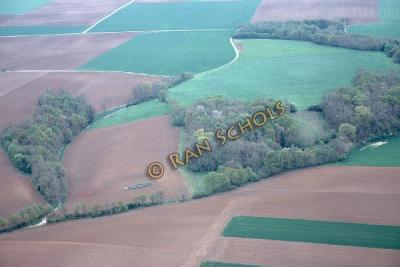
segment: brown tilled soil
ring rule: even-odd
[[[122,125],[86,131],[73,141],[66,151],[63,162],[69,176],[69,194],[67,204],[68,209],[73,210],[76,204],[84,203],[91,204],[110,204],[120,200],[125,202],[133,201],[134,197],[144,194],[148,195],[157,191],[164,191],[166,199],[180,199],[187,194],[186,186],[183,178],[177,170],[172,170],[166,163],[167,154],[178,151],[179,129],[171,127],[168,115]],[[125,186],[148,181],[145,171],[147,165],[155,161],[163,162],[166,168],[164,177],[154,182],[152,186],[140,189],[124,190]]]
[[[379,1],[377,0],[354,0],[350,1],[346,0],[263,0],[258,7],[251,21],[254,23],[265,21],[281,21],[296,20],[319,19],[325,19],[336,20],[345,19],[352,23],[371,23],[379,21],[378,7]]]
[[[0,37],[0,69],[4,68],[8,71],[13,70],[73,70],[92,59],[105,52],[131,39],[136,34],[132,33],[113,33],[111,34],[84,34],[74,35],[52,36],[36,36],[14,37]]]
[[[8,72],[4,73],[0,73],[0,130],[32,113],[36,106],[38,98],[48,89],[54,90],[63,89],[75,95],[85,95],[90,103],[94,108],[96,112],[100,112],[106,109],[125,104],[130,96],[134,87],[146,81],[158,81],[162,79],[160,77],[118,73],[83,73],[77,72],[73,73],[19,73]]]
[[[32,26],[36,25],[59,26],[78,26],[91,25],[120,7],[130,1],[128,0],[84,0],[86,1],[78,0],[55,0],[27,14],[15,16],[3,16],[3,19],[0,19],[1,26]]]
[[[10,161],[4,151],[0,147],[0,217],[7,218],[11,215],[17,212],[24,207],[31,204],[36,204],[43,203],[43,201],[33,188],[31,182],[30,177],[25,176],[19,173],[12,165]]]
[[[10,266],[114,266],[198,266],[201,261],[214,260],[273,266],[397,266],[400,261],[400,251],[300,243],[279,241],[224,238],[218,236],[233,215],[247,215],[278,216],[376,223],[387,223],[400,224],[400,210],[394,206],[399,200],[400,191],[399,168],[352,167],[329,166],[290,172],[246,186],[238,190],[203,199],[177,204],[153,207],[108,217],[67,222],[33,229],[28,229],[8,234],[0,235],[0,265]],[[279,194],[282,202],[278,204],[276,198]],[[373,206],[367,206],[373,202],[377,203]]]

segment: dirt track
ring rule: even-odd
[[[132,33],[120,33],[116,34],[84,34],[74,35],[52,36],[37,36],[15,37],[11,38],[5,37],[0,37],[0,65],[1,69],[12,70],[72,70],[77,68],[83,64],[103,53],[131,39],[136,34]]]
[[[33,204],[43,203],[43,201],[40,197],[34,190],[32,187],[30,177],[24,176],[17,171],[12,165],[4,151],[0,147],[0,218],[7,218],[14,213],[15,213],[24,207],[28,205]]]
[[[134,197],[143,194],[150,194],[160,190],[164,192],[167,199],[181,199],[183,194],[188,196],[184,179],[177,170],[172,170],[166,163],[167,155],[178,150],[179,129],[171,127],[168,115],[117,126],[86,131],[73,141],[66,151],[63,162],[69,177],[69,194],[66,208],[73,210],[76,204],[84,203],[91,204],[109,204],[121,200],[125,202],[133,201]],[[146,188],[131,190],[124,190],[125,186],[148,181],[145,172],[146,166],[155,161],[165,162],[166,170],[165,175],[151,186]]]
[[[0,258],[4,265],[23,266],[27,264],[34,266],[133,266],[182,266],[189,261],[194,267],[204,260],[226,260],[244,263],[254,263],[271,266],[361,266],[399,266],[400,251],[309,244],[262,240],[251,240],[217,237],[207,235],[218,231],[220,224],[225,225],[226,217],[233,215],[255,214],[267,216],[281,216],[309,218],[322,218],[332,220],[344,220],[360,222],[375,222],[400,224],[400,211],[395,204],[399,203],[400,182],[398,178],[400,169],[396,168],[332,167],[328,166],[291,172],[252,184],[238,190],[199,200],[178,204],[148,208],[114,216],[88,220],[73,221],[39,228],[20,231],[0,236]],[[359,199],[364,200],[366,195],[377,206],[361,208]],[[276,197],[280,194],[283,201],[278,205]],[[309,195],[301,200],[295,196]],[[206,249],[204,244],[209,245]]]
[[[87,96],[89,103],[94,107],[97,112],[117,106],[125,104],[130,96],[135,85],[148,81],[159,81],[161,78],[150,76],[116,73],[9,73],[0,73],[0,130],[32,113],[36,106],[38,98],[48,89],[54,90],[63,89],[75,95],[83,95]]]
[[[308,19],[327,19],[334,20],[347,19],[352,23],[371,23],[379,21],[378,6],[378,0],[307,0],[263,0],[258,7],[251,21],[253,23],[265,21],[307,20]]]
[[[78,0],[55,0],[29,13],[23,15],[3,17],[3,22],[0,26],[32,26],[37,25],[60,26],[76,26],[91,25],[121,6],[130,1],[128,0],[84,0],[86,1]]]

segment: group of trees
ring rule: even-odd
[[[86,218],[91,218],[121,213],[138,208],[145,207],[162,204],[164,200],[164,193],[161,191],[157,191],[149,196],[143,195],[138,196],[134,198],[132,202],[126,203],[120,201],[111,205],[102,205],[96,204],[92,206],[89,206],[83,203],[75,207],[75,211],[72,213],[67,213],[64,207],[56,210],[48,215],[47,220],[48,223],[54,223],[67,220]]]
[[[176,85],[192,78],[193,74],[189,72],[183,72],[167,80],[158,82],[146,82],[137,86],[133,89],[132,94],[128,102],[127,106],[135,105],[152,99],[158,98],[162,102],[166,102],[167,92],[168,89]]]
[[[272,22],[265,22],[254,24],[250,24],[243,26],[236,31],[233,38],[240,39],[250,39],[254,38],[265,39],[274,39],[295,40],[308,41],[323,45],[346,48],[361,50],[380,51],[384,52],[387,56],[392,58],[395,63],[400,63],[400,41],[395,39],[385,38],[377,38],[363,35],[351,34],[345,32],[345,27],[342,23],[325,20],[311,20],[307,21]]]
[[[400,73],[375,74],[363,71],[359,71],[353,80],[352,86],[348,88],[341,88],[335,91],[328,93],[323,99],[320,107],[326,119],[333,127],[337,129],[341,138],[357,142],[376,139],[391,135],[396,135],[400,133]]]
[[[35,188],[40,192],[44,199],[54,206],[60,205],[65,199],[67,195],[67,186],[66,173],[60,161],[61,152],[65,145],[71,142],[73,138],[93,120],[94,113],[92,109],[82,97],[74,97],[64,91],[54,92],[47,91],[39,100],[38,106],[32,117],[19,124],[5,129],[1,138],[1,143],[13,163],[19,170],[32,176],[32,182]]]
[[[48,205],[37,204],[35,205],[31,205],[24,208],[15,214],[14,214],[7,219],[0,219],[0,232],[11,231],[23,227],[35,224],[40,222],[40,220],[52,210],[52,207]]]
[[[214,97],[200,101],[193,106],[185,107],[174,105],[172,111],[172,124],[183,127],[185,139],[185,147],[189,147],[204,137],[208,138],[214,150],[189,163],[186,167],[192,172],[209,172],[204,178],[205,192],[201,193],[198,197],[231,189],[242,184],[264,178],[288,170],[318,165],[338,161],[344,159],[349,151],[356,146],[370,140],[400,133],[400,73],[383,74],[379,75],[361,71],[353,78],[353,85],[349,88],[341,88],[327,94],[319,105],[311,107],[309,112],[319,112],[322,116],[322,121],[329,126],[325,133],[315,137],[311,143],[304,139],[303,128],[298,126],[299,122],[289,113],[259,128],[248,132],[237,140],[229,142],[222,146],[217,142],[213,136],[216,129],[227,129],[238,121],[243,121],[252,114],[265,108],[272,106],[273,100],[259,100],[252,102],[247,102],[219,97]],[[297,110],[287,103],[287,110],[293,112]]]

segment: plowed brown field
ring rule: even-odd
[[[0,68],[4,68],[8,71],[13,70],[73,70],[90,60],[103,53],[129,40],[136,34],[132,33],[110,33],[108,34],[84,34],[74,35],[52,36],[41,36],[5,37],[0,38]]]
[[[395,204],[399,203],[400,187],[399,176],[400,168],[351,167],[327,166],[290,172],[246,186],[238,190],[203,199],[178,204],[153,207],[114,216],[61,223],[34,229],[28,229],[8,234],[0,235],[0,262],[5,266],[103,266],[198,266],[203,260],[216,260],[243,263],[252,263],[270,266],[397,266],[400,261],[400,252],[395,250],[385,250],[263,240],[251,240],[219,237],[221,232],[232,216],[245,215],[278,216],[350,221],[367,223],[400,224],[400,211]],[[366,199],[370,201],[362,207],[360,203]],[[377,204],[368,207],[373,201]]]
[[[43,203],[43,201],[35,191],[32,187],[30,177],[24,176],[17,171],[12,165],[4,151],[0,148],[0,217],[7,218],[11,215],[15,213],[24,207],[28,205],[33,204]]]
[[[100,112],[106,109],[125,104],[130,96],[133,88],[137,85],[146,81],[158,81],[162,79],[160,77],[118,73],[85,73],[81,72],[61,73],[19,73],[8,72],[4,73],[0,73],[0,130],[32,113],[37,104],[38,98],[48,89],[54,90],[63,89],[75,95],[83,95],[87,96],[89,102],[94,108],[96,112]]]
[[[4,16],[1,26],[32,26],[36,25],[65,26],[75,26],[92,25],[105,16],[109,14],[121,6],[129,2],[129,0],[84,0],[86,1],[78,0],[53,0],[47,4],[29,13],[23,15],[9,16]]]
[[[167,155],[178,150],[179,129],[171,127],[168,115],[117,126],[86,131],[73,141],[66,151],[63,162],[69,177],[69,194],[66,208],[72,209],[79,203],[97,204],[110,204],[120,200],[125,202],[133,200],[135,196],[143,194],[150,194],[160,190],[164,192],[167,199],[181,199],[183,195],[188,195],[184,179],[177,170],[173,170],[166,165],[166,159]],[[155,161],[165,162],[166,170],[165,176],[155,182],[152,186],[140,189],[124,190],[125,186],[148,181],[145,171],[147,165]]]
[[[335,20],[346,19],[353,23],[370,23],[379,21],[378,10],[378,0],[354,0],[350,1],[346,0],[263,0],[258,7],[251,21],[253,22],[272,21],[302,20],[319,19],[326,19]]]

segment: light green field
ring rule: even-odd
[[[205,262],[201,264],[200,267],[260,267],[262,266],[254,265],[247,265],[231,263],[217,262]]]
[[[85,70],[126,71],[140,73],[164,75],[175,75],[184,71],[190,71],[196,73],[212,69],[227,63],[235,57],[235,53],[229,40],[232,33],[230,30],[226,32],[167,32],[140,34],[127,42],[105,53],[83,65],[78,69]]]
[[[251,100],[268,97],[296,103],[298,107],[303,108],[319,103],[323,93],[341,86],[348,86],[357,70],[364,68],[373,71],[400,70],[400,66],[394,63],[381,52],[369,52],[323,46],[306,42],[278,40],[237,40],[243,47],[238,60],[231,64],[208,74],[196,76],[192,79],[180,85],[169,90],[169,98],[186,105],[192,104],[200,99],[218,95],[244,100]]]
[[[0,0],[0,15],[14,15],[23,14],[32,11],[37,8],[51,1],[49,0]]]
[[[348,32],[360,34],[369,35],[377,37],[385,37],[400,38],[400,0],[380,0],[379,7],[379,11],[380,23],[375,24],[361,25],[352,25],[347,28]]]
[[[18,27],[20,26],[16,27],[0,27],[0,36],[4,36],[25,35],[37,35],[58,34],[75,33],[79,33],[86,29],[88,27],[86,26],[68,26],[64,27],[60,26],[53,27],[55,26],[24,26]]]
[[[388,142],[377,147],[370,145],[359,148],[351,152],[345,160],[339,163],[340,165],[361,166],[372,166],[395,167],[400,167],[400,137],[384,139],[382,142]]]
[[[400,226],[380,225],[351,223],[295,219],[260,217],[239,216],[233,218],[224,230],[222,235],[226,237],[236,237],[245,238],[264,239],[288,241],[314,243],[349,246],[400,250]]]
[[[106,117],[100,119],[94,122],[90,127],[90,129],[112,126],[131,122],[142,119],[149,118],[166,114],[170,112],[170,107],[168,104],[160,102],[157,100],[152,100],[125,108],[122,108]]]
[[[196,2],[162,3],[154,3],[148,4],[134,3],[122,9],[112,16],[97,25],[90,31],[99,32],[109,31],[162,30],[172,30],[183,29],[187,30],[194,29],[234,29],[241,24],[247,23],[251,18],[260,0],[240,0],[238,1]]]

